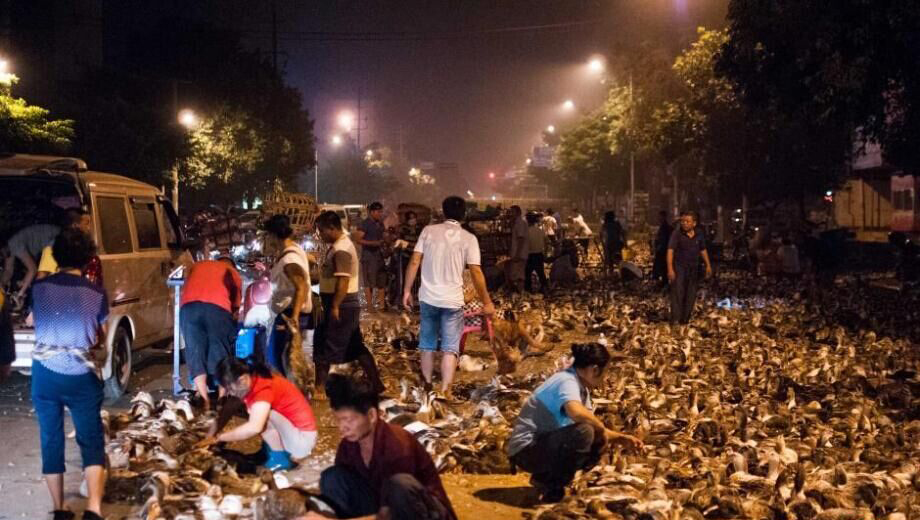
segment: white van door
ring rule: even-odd
[[[134,281],[140,289],[141,307],[136,314],[137,320],[142,321],[148,343],[167,337],[172,333],[171,325],[172,321],[169,289],[165,282],[172,264],[170,251],[165,244],[159,205],[154,194],[128,195],[128,205],[133,226],[135,241],[134,245],[135,255],[132,268]]]

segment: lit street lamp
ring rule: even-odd
[[[331,140],[331,142],[333,146],[337,146],[341,145],[343,141],[341,136],[337,135],[334,135]]]
[[[495,173],[493,172],[489,172],[488,175],[489,179],[495,179]]]
[[[563,110],[568,111],[572,111],[575,107],[575,106],[574,102],[570,99],[565,101],[564,101],[562,105]]]
[[[181,126],[190,131],[195,129],[199,126],[200,122],[198,117],[194,111],[190,109],[181,109],[177,115],[177,121]],[[172,170],[173,187],[172,200],[174,209],[178,214],[179,208],[179,187],[178,164],[174,164]]]
[[[554,125],[549,125],[546,129],[547,133],[552,134],[554,134],[556,129]]]
[[[605,68],[604,60],[600,57],[596,57],[591,59],[588,63],[588,67],[590,71],[594,73],[598,73],[598,74],[603,72]]]
[[[345,111],[338,114],[338,123],[341,128],[347,132],[350,132],[354,127],[354,116],[351,112]]]
[[[367,150],[365,155],[368,160],[373,159],[374,155],[374,154],[373,150]]]
[[[190,130],[196,128],[199,124],[199,120],[197,116],[193,110],[189,109],[182,109],[178,114],[177,118],[179,123],[185,128]]]

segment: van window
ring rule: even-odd
[[[101,238],[100,242],[104,252],[108,254],[118,254],[132,251],[130,230],[123,197],[97,196],[96,202]]]
[[[132,198],[131,206],[136,227],[138,242],[138,246],[140,250],[151,249],[159,249],[162,247],[158,222],[155,206],[155,202],[151,200],[138,199]]]

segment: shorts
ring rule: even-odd
[[[385,268],[383,256],[379,250],[369,250],[365,249],[362,253],[360,259],[360,271],[361,283],[364,288],[370,288],[383,289],[386,287],[387,275]]]
[[[271,410],[269,417],[269,425],[278,432],[281,439],[283,449],[290,454],[291,458],[300,459],[305,458],[311,454],[316,444],[318,434],[317,431],[312,431],[300,430],[288,419],[277,411]]]
[[[459,356],[460,341],[464,324],[464,313],[462,308],[451,309],[438,307],[422,302],[420,303],[421,315],[419,342],[419,350],[431,352],[439,350]]]
[[[321,294],[325,316],[315,331],[313,353],[315,362],[327,364],[338,364],[350,362],[359,358],[362,354],[369,353],[363,341],[363,337],[360,328],[360,307],[339,307],[339,320],[333,320],[331,314],[333,294]]]

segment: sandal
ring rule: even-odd
[[[53,520],[72,520],[75,518],[75,514],[71,511],[67,510],[55,510],[52,512],[53,516]]]

